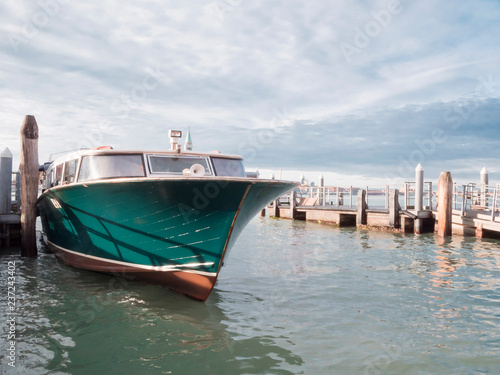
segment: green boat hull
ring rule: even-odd
[[[179,292],[200,300],[205,300],[214,286],[221,267],[236,239],[248,222],[267,204],[295,186],[294,184],[271,180],[237,179],[233,178],[199,179],[143,178],[139,179],[119,179],[59,186],[45,191],[38,200],[38,207],[49,248],[67,263],[77,267],[104,272],[126,274],[138,279],[165,285]]]

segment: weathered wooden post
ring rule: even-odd
[[[399,226],[399,189],[389,190],[389,226],[393,228],[398,228]]]
[[[290,193],[290,214],[289,214],[291,219],[295,219],[296,209],[296,194],[294,190],[293,189]]]
[[[423,219],[422,219],[417,216],[416,217],[414,220],[414,234],[421,234],[422,232],[423,223]]]
[[[8,148],[4,148],[6,149],[1,153],[0,158],[0,214],[10,214],[11,210],[12,181],[12,154]]]
[[[20,168],[22,181],[21,188],[21,204],[22,208],[21,215],[21,228],[22,232],[21,245],[21,256],[37,256],[36,235],[36,224],[37,210],[36,205],[38,190],[38,173],[39,168],[38,159],[38,128],[35,117],[31,115],[27,115],[24,120],[21,130]]]
[[[488,207],[488,202],[487,197],[488,187],[487,187],[489,182],[488,171],[484,166],[480,173],[481,189],[481,194],[480,205],[484,207]]]
[[[274,201],[273,202],[272,211],[271,209],[270,216],[277,218],[281,217],[280,216],[279,203],[279,198]]]
[[[483,224],[481,223],[479,223],[475,229],[475,236],[482,239],[484,236]]]
[[[359,190],[358,188],[357,197],[357,207],[356,224],[359,225],[364,225],[367,223],[366,208],[367,204],[366,203],[366,190]]]
[[[452,205],[453,183],[452,177],[450,172],[442,172],[439,179],[438,188],[438,236],[441,237],[451,236],[452,232]]]

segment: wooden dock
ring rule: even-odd
[[[21,207],[21,179],[20,172],[12,172],[12,154],[7,147],[1,154],[0,161],[0,247],[8,247],[20,241]]]
[[[269,205],[269,216],[297,220],[304,220],[336,225],[385,230],[402,233],[439,233],[443,238],[453,234],[457,235],[496,238],[500,238],[500,184],[493,186],[487,184],[483,169],[480,183],[471,183],[464,185],[453,184],[450,172],[444,172],[445,188],[441,198],[445,199],[442,203],[439,196],[442,188],[436,189],[437,183],[423,182],[423,174],[414,182],[406,182],[398,189],[387,186],[362,188],[330,186],[303,186]],[[443,216],[442,225],[449,225],[449,233],[445,230],[440,234],[439,227],[439,213]],[[424,173],[417,166],[416,174]],[[444,208],[440,211],[439,204]],[[448,210],[449,218],[445,217]]]

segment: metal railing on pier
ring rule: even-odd
[[[296,195],[299,205],[316,206],[348,207],[353,208],[357,207],[358,192],[363,189],[351,186],[347,187],[335,186],[301,186]],[[393,189],[388,186],[366,186],[366,198],[369,208],[384,208],[388,209],[389,205],[389,191]],[[280,204],[289,204],[289,194],[280,198]]]
[[[466,216],[469,211],[479,212],[485,214],[490,214],[491,221],[494,221],[500,209],[500,199],[499,195],[500,189],[500,183],[495,186],[471,183],[463,185],[454,184],[453,197],[453,201],[452,206],[454,210],[460,210],[462,216]]]
[[[405,210],[410,210],[415,208],[415,199],[416,183],[412,181],[408,181],[403,184],[402,192],[401,190],[399,195],[403,194],[403,199],[400,203],[401,207]],[[429,210],[433,210],[437,205],[437,188],[435,192],[433,189],[433,182],[429,181],[423,183],[423,192],[422,196],[423,200],[423,209]]]
[[[366,202],[369,209],[389,209],[389,192],[395,189],[399,190],[399,203],[402,210],[415,210],[415,182],[407,181],[401,186],[396,188],[388,186],[366,186],[362,188],[351,186],[347,187],[335,186],[301,186],[296,192],[297,206],[323,206],[353,208],[357,208],[358,192],[366,188]],[[456,211],[460,211],[461,216],[466,216],[468,212],[472,211],[490,215],[492,222],[500,215],[500,184],[493,185],[483,185],[472,183],[462,185],[454,183],[452,208]],[[438,201],[437,182],[425,181],[423,191],[423,209],[432,211],[437,209]],[[290,193],[280,198],[280,205],[290,205]]]
[[[399,201],[401,208],[406,210],[414,208],[414,190],[415,182],[405,182],[402,187],[378,186],[367,186],[360,188],[351,186],[347,187],[333,186],[302,186],[297,193],[298,201],[310,206],[322,206],[349,207],[354,208],[357,206],[358,192],[363,189],[366,189],[366,203],[369,208],[384,209],[389,209],[389,192],[398,188],[399,194]],[[437,192],[433,192],[432,187],[432,182],[426,182],[424,185],[424,195],[425,209],[433,210],[437,203]],[[289,195],[287,195],[280,200],[280,203],[287,204],[289,201]]]

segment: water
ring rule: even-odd
[[[0,310],[8,312],[8,261],[16,261],[16,279],[15,368],[9,366],[9,343],[7,336],[12,326],[8,315],[2,314],[0,350],[2,374],[495,374],[500,373],[500,241],[458,237],[440,244],[434,235],[404,235],[381,232],[339,228],[311,223],[256,217],[242,234],[231,254],[213,293],[204,304],[159,287],[64,266],[43,251],[37,259],[21,259],[10,249],[1,256],[1,276]]]

